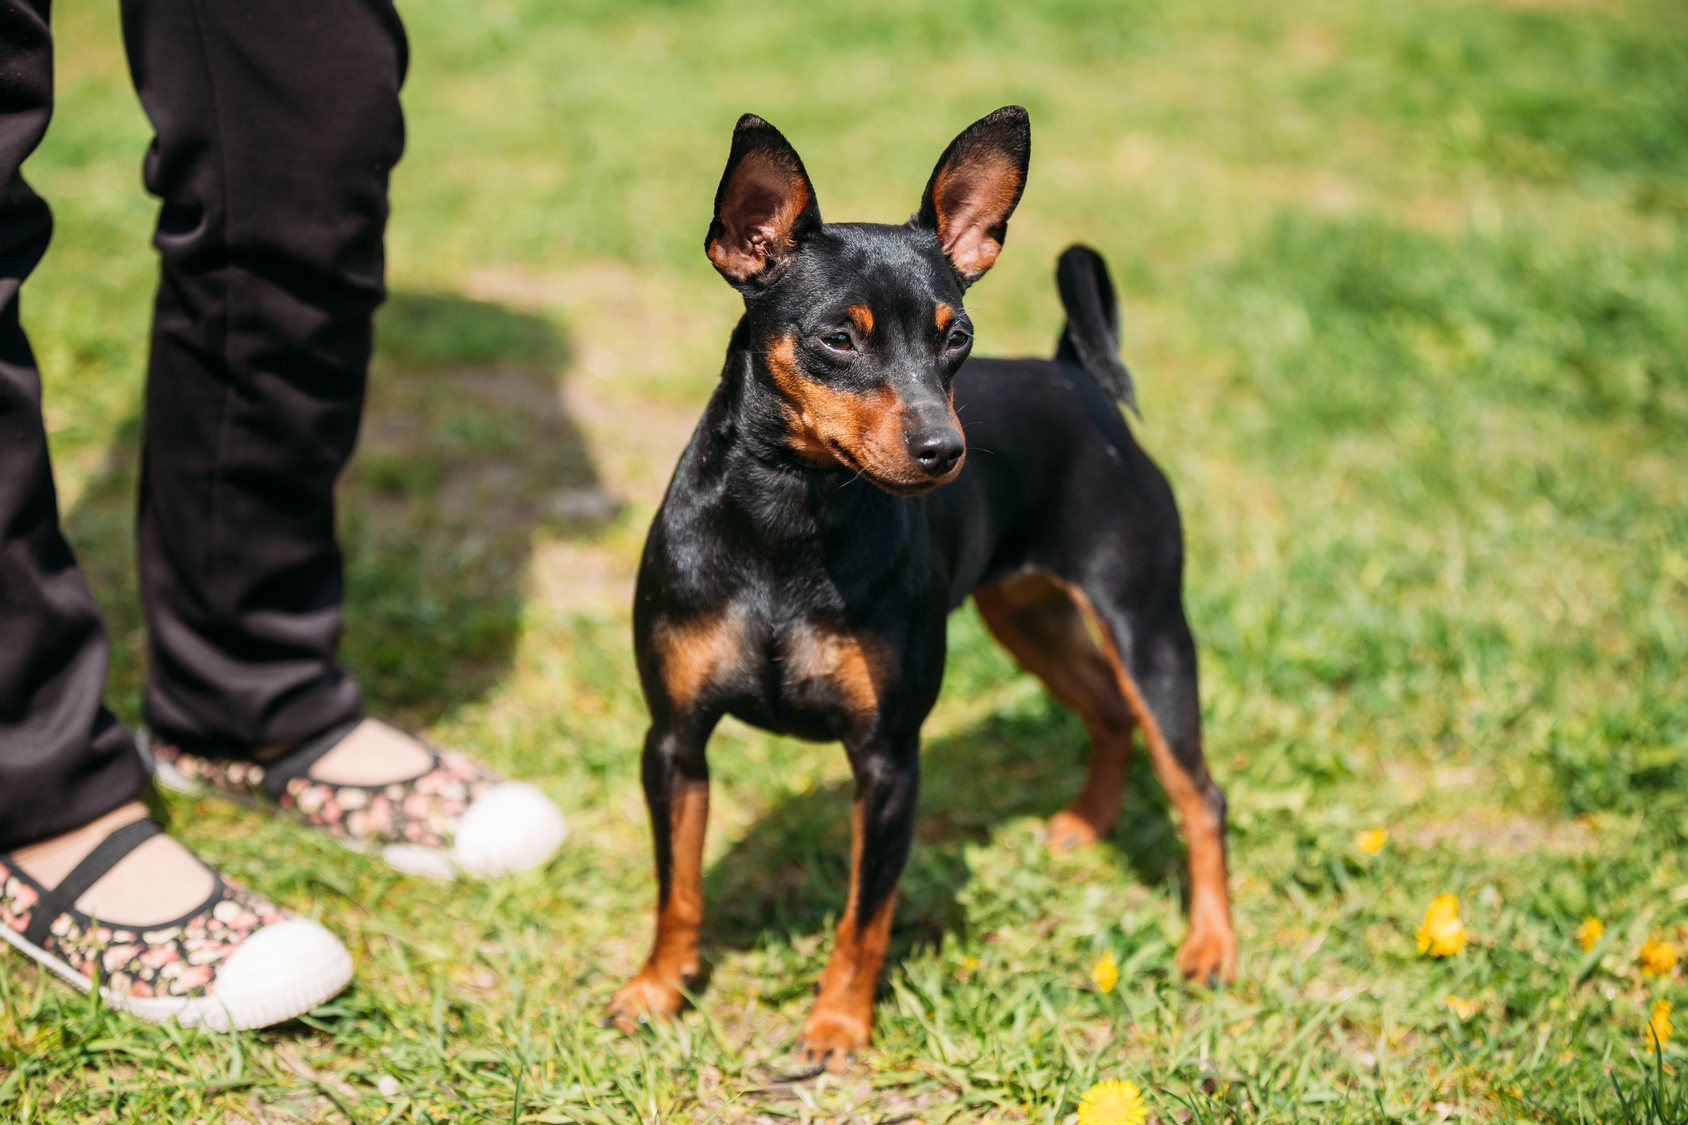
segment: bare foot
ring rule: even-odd
[[[1105,838],[1108,830],[1093,823],[1078,812],[1070,808],[1054,814],[1048,822],[1047,848],[1052,855],[1063,856],[1078,848],[1092,846]]]
[[[131,926],[149,926],[178,919],[207,901],[215,885],[213,874],[187,848],[169,836],[159,835],[139,845],[89,888],[75,903],[76,909],[100,920],[121,922]],[[114,830],[148,816],[141,802],[131,802],[77,829],[20,849],[12,854],[24,872],[47,888],[55,887]]]
[[[433,757],[420,741],[410,735],[376,719],[364,719],[355,729],[312,765],[307,775],[313,779],[333,785],[376,786],[413,779],[427,772],[433,766]]]

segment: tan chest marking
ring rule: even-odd
[[[665,618],[658,620],[652,632],[653,645],[661,663],[661,677],[674,702],[682,705],[691,703],[712,683],[739,666],[743,662],[744,622],[741,612],[730,610],[680,622]]]
[[[880,703],[892,686],[898,663],[896,651],[874,639],[822,628],[809,628],[790,635],[785,644],[785,681],[790,684],[816,680],[830,684],[858,714],[870,714],[878,710]]]

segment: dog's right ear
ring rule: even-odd
[[[705,243],[707,256],[726,279],[747,296],[759,292],[778,279],[793,260],[802,239],[820,230],[821,219],[813,189],[797,153],[778,130],[761,118],[748,113],[740,118],[735,128],[730,155],[715,198],[714,216]]]

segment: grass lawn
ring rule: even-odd
[[[358,967],[351,989],[297,1023],[224,1037],[155,1026],[100,1010],[13,956],[0,957],[0,1120],[24,1122],[1072,1121],[1081,1094],[1103,1078],[1135,1080],[1162,1121],[1688,1121],[1688,996],[1680,966],[1644,976],[1641,947],[1688,937],[1688,9],[1673,0],[1078,0],[778,5],[722,0],[402,0],[414,50],[390,244],[392,286],[362,445],[343,489],[350,587],[345,655],[374,708],[544,787],[570,817],[571,843],[543,873],[443,886],[400,876],[292,826],[208,802],[168,801],[179,832],[222,869],[344,935]],[[925,794],[872,1049],[844,1079],[781,1082],[846,889],[848,772],[840,749],[771,738],[729,721],[714,740],[706,986],[681,1026],[628,1038],[597,1025],[604,1002],[645,953],[654,888],[636,758],[645,720],[630,655],[627,601],[643,531],[717,370],[738,303],[700,251],[733,120],[750,109],[779,124],[803,154],[829,218],[901,220],[944,144],[975,117],[1013,101],[1033,115],[1032,175],[1001,264],[970,296],[982,354],[1049,353],[1059,324],[1052,260],[1073,239],[1095,244],[1112,262],[1145,419],[1134,428],[1177,487],[1189,537],[1188,604],[1201,649],[1208,754],[1228,795],[1242,978],[1223,992],[1182,985],[1172,971],[1184,888],[1180,836],[1141,758],[1120,828],[1106,845],[1060,862],[1046,856],[1039,827],[1079,786],[1084,730],[990,642],[971,607],[954,617],[949,679],[926,733]],[[126,82],[114,3],[59,0],[59,115],[27,174],[59,216],[55,244],[22,300],[42,365],[64,520],[114,630],[111,706],[136,720],[144,652],[130,547],[145,333],[155,268],[138,165],[149,133]],[[1441,960],[1419,956],[1414,930],[1439,894],[1457,895],[1469,944]],[[1677,1003],[1682,1030],[1654,1057],[1643,1033],[1656,1002]],[[1120,983],[1100,991],[1091,967],[1111,956]],[[1590,949],[1576,936],[1587,916],[1604,923]]]

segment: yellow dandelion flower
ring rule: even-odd
[[[1673,944],[1650,938],[1640,949],[1637,956],[1642,974],[1650,976],[1660,976],[1669,974],[1677,965],[1678,953]]]
[[[1374,856],[1380,853],[1388,839],[1388,833],[1386,829],[1381,827],[1375,827],[1358,833],[1355,838],[1355,843],[1358,850],[1369,856]]]
[[[1439,958],[1458,953],[1467,942],[1467,935],[1458,914],[1459,907],[1457,897],[1448,893],[1436,898],[1428,909],[1421,925],[1415,932],[1419,953]]]
[[[1469,1019],[1479,1009],[1476,1002],[1464,999],[1455,994],[1449,994],[1444,1001],[1447,1007],[1462,1021]]]
[[[1591,915],[1586,917],[1575,933],[1576,939],[1585,951],[1591,951],[1595,944],[1600,940],[1604,933],[1603,921]]]
[[[1669,1039],[1673,1029],[1670,1015],[1673,1009],[1673,1004],[1665,1000],[1658,1000],[1652,1006],[1650,1019],[1644,1037],[1650,1047],[1655,1041],[1661,1046]]]
[[[1101,993],[1110,993],[1116,986],[1119,979],[1119,970],[1112,953],[1107,953],[1094,963],[1090,970],[1090,977]]]
[[[1132,1082],[1124,1080],[1111,1080],[1094,1085],[1081,1099],[1078,1109],[1078,1125],[1143,1125],[1147,1117],[1147,1108],[1143,1102],[1139,1088]]]

